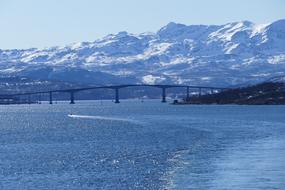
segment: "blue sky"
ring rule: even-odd
[[[259,23],[266,23],[285,18],[285,0],[99,0],[0,0],[0,49],[24,48],[39,47],[39,48],[85,41],[93,41],[108,34],[123,31],[134,33],[148,32],[149,31],[154,32],[171,21],[186,24],[222,24],[233,21],[248,20]]]

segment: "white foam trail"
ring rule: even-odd
[[[88,119],[101,120],[116,121],[130,122],[135,123],[141,123],[135,120],[129,119],[120,118],[112,117],[96,116],[84,115],[80,115],[68,114],[68,117],[75,118]]]

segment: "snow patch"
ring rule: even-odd
[[[147,76],[143,76],[142,81],[146,84],[156,84],[156,83],[164,81],[165,79],[164,77],[149,75],[145,75]]]
[[[268,63],[272,64],[276,64],[285,63],[285,54],[283,54],[279,55],[272,56],[268,59]]]

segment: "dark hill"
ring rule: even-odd
[[[268,82],[256,85],[247,87],[232,89],[224,91],[214,94],[209,94],[198,97],[192,97],[188,100],[183,100],[182,104],[234,104],[263,105],[272,104],[274,105],[283,104],[285,105],[285,83],[279,82],[273,83],[275,82]]]

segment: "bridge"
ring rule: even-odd
[[[199,86],[179,85],[161,85],[141,84],[125,84],[121,85],[116,85],[96,86],[80,88],[66,89],[58,90],[36,91],[38,92],[28,92],[13,94],[9,94],[9,96],[14,97],[25,96],[29,96],[29,100],[31,95],[44,94],[48,94],[49,96],[49,104],[53,104],[53,93],[69,93],[70,95],[70,104],[74,104],[75,102],[75,94],[81,91],[91,90],[102,89],[110,89],[114,90],[115,98],[115,103],[120,103],[119,94],[119,90],[123,88],[134,87],[150,87],[157,88],[161,89],[161,102],[165,103],[166,101],[166,89],[173,88],[185,88],[186,90],[186,98],[190,98],[190,89],[196,89],[198,92],[199,96],[201,96],[202,90],[205,89],[213,93],[216,91],[219,91],[229,89],[227,88],[215,87],[203,86]]]

